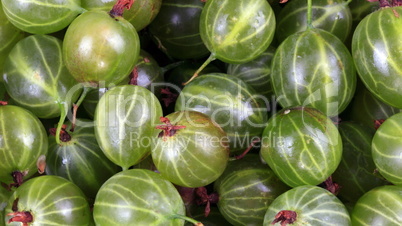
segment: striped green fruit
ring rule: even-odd
[[[267,115],[266,103],[263,102],[261,98],[257,98],[255,90],[240,79],[234,76],[221,73],[211,73],[200,76],[184,87],[176,102],[175,109],[177,111],[187,110],[200,112],[208,115],[213,120],[219,124],[227,134],[230,144],[230,151],[233,152],[245,149],[252,143],[254,139],[261,136],[262,132],[266,125]]]
[[[377,187],[364,194],[357,202],[352,211],[351,216],[352,224],[357,226],[364,225],[402,225],[401,212],[402,200],[401,196],[402,192],[402,187],[393,185],[384,185],[386,186]]]
[[[17,104],[29,110],[40,118],[54,118],[60,116],[61,113],[59,105],[65,102],[71,103],[76,101],[80,92],[69,92],[72,90],[80,90],[75,80],[71,75],[65,66],[62,57],[62,41],[50,35],[31,35],[20,41],[16,44],[10,53],[5,63],[3,78],[8,93]],[[78,89],[73,89],[75,85]]]
[[[382,120],[385,120],[391,116],[397,113],[401,112],[401,110],[397,108],[391,106],[383,102],[377,98],[368,90],[365,88],[360,90],[355,94],[354,99],[351,104],[351,107],[349,112],[351,120],[352,120],[368,127],[374,130],[380,124]]]
[[[337,37],[343,42],[344,42],[351,32],[352,24],[352,15],[347,2],[343,0],[314,0],[312,3],[312,25],[316,28],[325,30],[331,33]],[[307,26],[307,16],[308,6],[306,0],[296,0],[288,3],[281,11],[278,15],[278,21],[275,35],[280,43],[292,34],[306,30]]]
[[[7,207],[5,211],[6,217],[6,222],[10,220],[13,216],[6,216],[9,214],[14,214],[27,211],[33,218],[27,225],[66,225],[87,226],[90,221],[90,208],[85,196],[81,190],[73,183],[61,177],[49,175],[34,178],[21,185],[13,194],[9,199]],[[19,221],[15,221],[6,225],[15,226],[19,226],[24,225]]]
[[[342,141],[338,130],[334,124],[329,118],[319,111],[313,108],[299,107],[283,109],[271,117],[263,133],[261,151],[261,155],[266,162],[282,181],[292,187],[304,185],[317,185],[325,181],[336,169],[341,161],[342,151]]]
[[[392,183],[398,185],[402,185],[402,166],[401,162],[402,150],[401,148],[402,144],[402,113],[397,113],[386,120],[377,130],[373,138],[372,143],[372,156],[375,164],[381,175],[386,179]]]
[[[162,70],[154,58],[150,54],[143,50],[140,50],[140,54],[136,65],[132,73],[126,77],[126,79],[121,82],[120,85],[130,84],[134,85],[138,85],[146,88],[153,92],[159,98],[162,85],[160,84],[164,84],[164,80]],[[83,102],[83,106],[90,117],[94,118],[94,113],[97,105],[101,96],[108,90],[104,86],[103,88],[99,87],[97,89],[93,89],[88,93]],[[132,80],[130,79],[134,76],[137,76],[137,78]]]
[[[397,7],[389,7],[383,8],[366,16],[358,25],[354,33],[352,40],[352,53],[358,74],[365,85],[377,98],[390,105],[397,108],[402,108],[402,55],[400,49],[402,45],[402,6]]]
[[[373,161],[371,150],[371,144],[374,133],[366,127],[353,122],[341,122],[338,127],[342,139],[343,149],[342,160],[335,172],[333,173],[332,178],[341,188],[339,191],[338,196],[343,200],[354,204],[362,195],[377,186],[386,185],[387,181],[375,175],[374,174],[376,167]]]
[[[112,163],[104,154],[97,143],[93,126],[89,126],[85,125],[81,126],[78,123],[75,127],[72,133],[71,130],[71,123],[67,123],[66,131],[71,137],[69,141],[61,141],[60,144],[57,144],[53,135],[49,135],[49,149],[46,161],[46,174],[60,176],[67,179],[77,185],[84,193],[89,198],[94,199],[98,190],[104,182],[119,171],[119,167]],[[80,122],[91,123],[89,120],[80,120]]]
[[[61,30],[69,25],[75,18],[79,14],[83,12],[80,0],[47,0],[37,1],[15,0],[2,0],[4,11],[11,23],[20,29],[27,32],[35,34],[49,34]]]
[[[12,25],[4,13],[2,4],[0,4],[0,28],[1,32],[0,37],[0,41],[1,45],[0,50],[0,74],[2,74],[3,70],[3,66],[6,59],[9,53],[16,43],[20,40],[24,38],[24,32]],[[0,82],[3,80],[2,76],[0,76]]]
[[[159,12],[160,8],[161,8],[162,0],[135,0],[130,9],[123,12],[123,17],[133,25],[137,31],[140,31],[152,22]],[[103,1],[95,0],[81,0],[82,7],[88,10],[97,10],[110,11],[117,0],[101,0]]]
[[[173,133],[160,132],[158,138],[153,145],[152,152],[152,158],[156,167],[163,177],[175,184],[180,186],[193,188],[205,186],[213,182],[222,174],[226,167],[229,157],[228,144],[226,134],[219,125],[218,125],[205,114],[193,111],[179,111],[165,116],[173,126],[179,126],[184,128],[170,130]]]
[[[263,226],[273,225],[277,226],[282,225],[281,221],[272,223],[277,217],[277,214],[284,210],[292,211],[296,213],[295,219],[291,225],[299,226],[304,225],[312,225],[316,226],[335,225],[349,226],[352,225],[348,211],[342,202],[334,195],[325,189],[316,186],[306,185],[294,188],[284,193],[275,199],[273,203],[269,207],[265,215]]]
[[[114,87],[104,94],[100,99],[95,112],[95,132],[96,138],[100,147],[106,156],[114,163],[126,169],[136,164],[150,154],[151,150],[151,144],[157,136],[160,131],[154,128],[159,124],[159,118],[163,115],[161,105],[153,93],[145,88],[138,86],[125,85]]]
[[[196,59],[207,55],[208,51],[201,39],[199,24],[201,12],[205,4],[203,1],[197,0],[163,0],[161,8],[158,14],[154,20],[149,26],[149,30],[154,39],[155,42],[168,56],[179,59]]]
[[[270,81],[271,65],[272,59],[276,49],[276,48],[271,46],[258,57],[252,61],[241,64],[229,64],[227,68],[227,74],[236,76],[255,89],[256,93],[265,97],[269,102],[273,97],[274,93],[273,88]]]
[[[7,206],[9,198],[12,194],[12,192],[7,190],[7,189],[2,186],[0,186],[0,226],[4,226],[6,225],[5,222],[4,217],[5,219],[4,211]]]
[[[105,182],[99,191],[96,198],[93,211],[94,218],[96,225],[100,226],[105,225],[165,225],[169,226],[178,225],[183,225],[185,221],[175,218],[176,215],[185,215],[185,209],[184,204],[174,185],[165,179],[159,174],[148,170],[140,169],[133,169],[118,173]]]
[[[272,63],[271,81],[278,101],[282,107],[307,106],[315,108],[321,111],[328,116],[335,116],[341,113],[347,106],[352,99],[356,86],[356,74],[355,69],[351,55],[346,47],[340,40],[330,33],[320,29],[310,28],[305,31],[294,34],[288,37],[278,48],[274,56]]]
[[[118,84],[125,79],[132,70],[137,62],[140,50],[140,43],[138,34],[133,26],[121,16],[112,16],[108,13],[103,11],[87,11],[76,18],[69,26],[65,34],[63,42],[63,58],[68,69],[74,78],[79,82],[84,82],[93,83],[97,85],[103,84],[107,87]]]
[[[13,178],[11,174],[16,171],[22,172],[26,172],[25,178],[28,178],[37,172],[36,162],[39,157],[47,154],[48,147],[47,134],[42,124],[37,117],[30,112],[20,107],[8,105],[4,106],[0,106],[0,158],[2,162],[0,165],[0,182],[3,182],[7,184],[13,182]]]
[[[276,22],[274,13],[269,3],[265,0],[208,0],[205,5],[202,11],[200,21],[200,34],[203,41],[209,51],[213,54],[215,58],[227,63],[244,63],[253,60],[265,51],[271,43],[274,35]]]
[[[228,222],[229,222],[233,225],[262,225],[264,220],[264,216],[269,206],[274,200],[278,196],[290,188],[282,182],[267,165],[262,163],[259,155],[253,155],[251,154],[242,159],[230,162],[229,165],[225,171],[230,171],[223,175],[214,183],[214,190],[219,194],[219,202],[217,203],[219,210]],[[242,164],[241,168],[236,166]],[[238,163],[240,162],[247,162],[245,163]]]

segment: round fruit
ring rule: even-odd
[[[402,200],[401,196],[402,192],[402,186],[387,185],[372,189],[361,197],[357,202],[352,211],[351,215],[352,225],[402,225],[402,220],[401,218],[402,212],[401,208],[402,204]]]
[[[40,118],[54,118],[61,115],[60,105],[66,101],[71,103],[76,101],[80,92],[69,95],[68,94],[77,83],[65,66],[62,57],[62,42],[58,39],[52,36],[46,35],[31,35],[20,41],[16,44],[10,53],[5,63],[3,78],[8,93],[17,104],[29,110]]]
[[[0,6],[0,43],[2,43],[2,47],[0,49],[0,74],[2,74],[3,69],[3,65],[9,53],[16,43],[24,37],[24,32],[23,32],[10,23],[10,22],[4,13],[3,8],[1,3]],[[0,76],[0,83],[2,80],[2,76]]]
[[[154,20],[149,26],[149,30],[156,43],[168,56],[179,59],[196,59],[207,55],[208,51],[201,39],[199,31],[199,24],[201,12],[205,3],[199,0],[163,0],[161,8],[158,14]]]
[[[27,32],[35,34],[46,34],[55,32],[61,30],[69,25],[77,15],[83,12],[83,10],[80,6],[81,2],[80,0],[47,0],[37,1],[15,0],[2,0],[4,11],[11,23],[20,29]]]
[[[270,81],[271,65],[272,59],[276,49],[274,47],[270,47],[258,57],[252,61],[241,64],[229,64],[227,68],[227,74],[236,76],[255,89],[256,93],[266,98],[268,103],[272,99],[274,94],[272,85]]]
[[[333,173],[332,178],[340,187],[338,196],[343,200],[354,203],[365,193],[375,187],[387,184],[387,181],[375,175],[374,174],[376,167],[373,161],[371,150],[371,143],[374,133],[365,126],[362,126],[356,123],[350,122],[341,122],[338,127],[342,140],[343,148],[342,160],[335,172]]]
[[[12,174],[16,172],[22,173],[26,178],[28,178],[37,172],[36,161],[42,155],[46,155],[48,148],[48,144],[46,132],[42,124],[37,117],[30,112],[20,107],[8,105],[4,106],[0,106],[0,158],[2,162],[0,165],[0,181],[8,184],[14,181]]]
[[[95,132],[96,138],[100,147],[106,156],[114,163],[126,169],[136,164],[149,155],[151,151],[151,144],[157,136],[160,131],[154,128],[159,124],[159,119],[162,115],[162,109],[160,103],[152,92],[140,86],[126,85],[113,87],[101,97],[97,106],[95,113]]]
[[[32,179],[26,182],[17,189],[10,198],[5,212],[7,225],[15,226],[30,225],[88,225],[90,221],[90,208],[85,196],[77,186],[71,182],[61,177],[47,175]]]
[[[307,106],[315,108],[329,116],[335,116],[341,113],[347,106],[352,99],[356,86],[356,73],[351,55],[346,47],[340,40],[330,33],[320,29],[309,28],[305,31],[294,34],[288,37],[278,48],[272,61],[271,81],[274,88],[275,95],[278,97],[278,101],[282,107]]]
[[[393,184],[402,185],[402,158],[401,160],[402,152],[402,112],[394,115],[389,118],[379,127],[374,136],[372,142],[372,154],[374,162],[382,176]]]
[[[370,91],[365,88],[363,88],[355,94],[353,102],[351,103],[350,114],[350,118],[354,121],[366,126],[372,129],[377,129],[380,124],[385,120],[391,116],[402,111],[399,109],[391,106],[383,102],[374,96]]]
[[[348,226],[352,225],[349,214],[342,202],[337,199],[335,195],[324,189],[316,186],[306,185],[294,188],[277,197],[269,207],[264,218],[264,226],[273,225],[332,225],[337,225]]]
[[[101,83],[107,86],[115,85],[122,81],[133,69],[137,61],[140,50],[138,34],[132,25],[121,16],[115,16],[103,11],[87,11],[75,19],[68,28],[65,35],[63,45],[63,56],[68,69],[75,79],[79,82],[87,82],[97,84]]]
[[[263,158],[280,179],[288,185],[294,187],[304,185],[317,185],[323,182],[333,173],[340,163],[342,154],[342,141],[338,130],[332,121],[322,113],[315,109],[302,107],[283,109],[269,119],[268,124],[263,133],[261,150],[261,154]]]
[[[171,114],[160,120],[166,125],[161,125],[156,128],[164,130],[159,135],[152,150],[152,158],[160,174],[176,185],[193,188],[205,186],[213,182],[222,174],[226,167],[229,157],[229,152],[226,134],[219,125],[218,125],[206,115],[195,111],[180,111]]]
[[[223,175],[214,183],[214,188],[219,196],[219,200],[217,204],[220,211],[227,221],[234,225],[262,225],[264,220],[264,216],[269,206],[274,200],[278,196],[289,189],[274,173],[266,164],[262,164],[260,157],[261,156],[249,154],[242,159],[229,162],[229,165],[225,171],[230,171]],[[248,163],[238,163],[246,161]]]
[[[312,3],[312,25],[316,28],[325,30],[338,37],[343,43],[349,35],[352,27],[352,15],[347,2],[343,0],[314,0]],[[306,30],[307,26],[307,17],[308,5],[306,0],[299,1],[290,1],[281,11],[278,16],[277,30],[275,34],[279,42],[281,42],[294,33],[300,32]]]
[[[4,211],[7,206],[8,201],[10,196],[12,195],[12,192],[7,190],[7,189],[2,186],[0,186],[0,226],[5,226],[5,222],[4,217],[5,219],[4,212]]]
[[[208,0],[205,5],[202,11],[200,21],[200,35],[205,45],[214,57],[227,63],[244,63],[253,60],[265,51],[271,43],[274,35],[276,22],[273,10],[266,0]]]
[[[124,12],[123,17],[133,25],[137,31],[139,31],[149,25],[158,14],[162,4],[162,0],[135,0],[130,9]],[[109,11],[113,6],[116,2],[116,0],[101,0],[103,1],[95,0],[82,0],[82,7],[88,10],[88,11],[97,10]]]
[[[228,75],[221,73],[212,73],[200,76],[184,87],[176,102],[175,109],[177,111],[187,110],[200,112],[208,115],[213,120],[220,125],[227,134],[230,144],[230,151],[233,152],[246,149],[252,143],[254,139],[260,137],[267,121],[267,113],[266,104],[256,94],[255,90],[238,78],[234,76]]]
[[[49,149],[46,161],[46,174],[60,176],[67,179],[77,185],[84,193],[89,198],[95,198],[97,192],[104,182],[119,171],[119,168],[115,165],[105,156],[97,143],[93,127],[87,127],[76,125],[73,131],[71,131],[72,127],[71,123],[68,123],[64,132],[65,138],[58,144],[56,143],[54,135],[49,136]],[[84,121],[89,122],[89,120]]]
[[[134,223],[137,225],[184,225],[183,220],[178,219],[174,216],[186,214],[184,204],[177,190],[170,182],[166,180],[159,174],[148,170],[138,169],[133,169],[118,173],[105,182],[99,191],[96,198],[94,206],[93,213],[96,225],[131,225]]]
[[[400,48],[402,45],[402,6],[397,7],[386,7],[381,9],[366,16],[358,25],[354,33],[352,41],[352,53],[358,74],[365,85],[377,98],[390,105],[397,108],[402,108],[402,75],[401,71],[402,65],[402,54],[400,54]]]

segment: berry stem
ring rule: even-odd
[[[314,28],[312,24],[312,0],[307,0],[307,29],[309,29]]]
[[[79,106],[80,106],[89,92],[94,89],[93,87],[89,86],[84,86],[83,88],[83,92],[82,92],[78,101],[74,104],[73,105],[73,111],[72,126],[70,130],[72,132],[74,131],[76,123],[76,117]]]
[[[208,64],[216,59],[215,54],[213,53],[211,53],[207,60],[203,63],[200,67],[187,82],[183,83],[183,85],[187,85],[189,83],[198,76],[201,71],[207,66],[208,66]]]
[[[121,16],[119,17],[123,16],[124,9],[125,9],[129,10],[134,2],[136,0],[118,0],[115,4],[112,9],[109,13],[112,17]]]
[[[180,219],[187,221],[197,226],[203,226],[203,224],[202,223],[195,220],[189,217],[182,215],[177,214],[173,214],[169,216],[169,218]]]

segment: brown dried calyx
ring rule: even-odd
[[[25,176],[28,174],[28,171],[22,171],[24,172],[19,171],[15,171],[11,173],[11,175],[13,179],[13,183],[12,183],[8,185],[3,186],[8,190],[12,191],[11,190],[12,187],[16,187],[16,188],[22,185],[24,181],[23,178]]]
[[[4,106],[9,104],[8,103],[7,101],[0,101],[0,106]]]
[[[294,211],[288,210],[282,210],[276,214],[275,218],[271,223],[272,225],[276,223],[280,222],[281,226],[287,226],[288,224],[292,224],[296,221],[297,215],[298,214]]]
[[[178,96],[178,94],[177,93],[173,93],[167,86],[166,88],[162,88],[161,90],[161,94],[165,96],[160,99],[164,102],[165,107],[167,107],[172,103],[173,103],[177,100]]]
[[[374,127],[376,130],[386,121],[384,119],[377,119],[379,120],[374,120]]]
[[[110,12],[109,13],[112,17],[119,16],[123,16],[124,9],[125,9],[129,10],[134,2],[136,0],[117,0],[117,1]]]
[[[330,192],[335,195],[337,195],[338,194],[340,189],[341,189],[341,186],[332,180],[332,176],[331,176],[325,180],[321,185],[320,183],[320,187],[322,187]]]
[[[13,222],[21,222],[22,224],[22,226],[28,226],[28,224],[33,222],[33,218],[32,214],[28,211],[18,211],[18,204],[19,198],[16,198],[13,203],[12,210],[15,212],[7,214],[6,216],[11,216],[13,217],[8,220],[8,224],[12,223]]]
[[[163,130],[159,135],[159,137],[170,137],[174,135],[177,131],[177,130],[186,128],[186,126],[177,125],[173,125],[171,124],[169,119],[165,117],[160,117],[160,121],[163,123],[165,123],[165,125],[159,125],[154,128]]]
[[[71,140],[71,135],[66,131],[67,127],[67,125],[63,124],[61,129],[60,132],[60,141],[65,142],[67,142]],[[50,134],[54,136],[56,135],[57,128],[50,128],[49,131]]]
[[[205,187],[199,187],[195,189],[196,201],[197,205],[206,205],[204,213],[205,217],[209,217],[208,216],[211,210],[210,207],[211,203],[212,204],[218,203],[219,199],[219,195],[218,194],[214,192],[208,195],[207,190]]]

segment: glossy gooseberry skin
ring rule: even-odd
[[[241,64],[229,64],[227,68],[227,74],[236,76],[255,89],[256,93],[263,96],[269,101],[273,100],[274,94],[272,85],[270,81],[271,67],[272,60],[276,49],[275,47],[269,46],[262,54],[252,61]]]
[[[50,0],[36,1],[14,0],[4,0],[2,2],[5,13],[11,22],[15,26],[24,31],[34,34],[49,34],[61,30],[69,25],[75,18],[79,14],[83,12],[80,0]]]
[[[366,16],[357,26],[352,39],[352,53],[358,74],[365,85],[377,98],[390,105],[397,108],[402,108],[402,74],[400,69],[402,66],[402,56],[400,53],[400,46],[402,46],[402,20],[396,15],[402,15],[402,6],[396,7],[386,7],[381,9]]]
[[[297,226],[306,225],[322,226],[329,225],[339,225],[348,226],[352,225],[348,211],[341,201],[334,195],[328,191],[320,187],[309,185],[305,185],[296,187],[278,196],[269,207],[264,218],[264,226],[273,225],[277,226],[281,225],[280,222],[271,225],[277,213],[283,210],[289,210],[297,213],[296,221],[292,224]]]
[[[264,220],[264,216],[269,206],[274,200],[277,197],[290,188],[281,181],[267,165],[262,163],[259,155],[249,154],[242,159],[229,162],[228,166],[222,176],[214,182],[214,190],[219,194],[219,201],[217,204],[220,211],[227,221],[234,225],[262,225]]]
[[[267,110],[263,99],[259,98],[255,90],[250,86],[240,79],[232,75],[228,75],[223,73],[210,73],[198,77],[184,87],[177,100],[175,106],[175,111],[184,111],[182,110],[197,111],[206,114],[213,120],[220,125],[227,134],[230,144],[230,151],[235,152],[247,148],[255,138],[260,137],[267,121]]]
[[[76,101],[80,93],[81,88],[77,83],[65,66],[62,56],[62,41],[50,35],[31,35],[18,42],[9,54],[4,65],[4,71],[3,75],[4,83],[8,93],[17,104],[29,110],[40,118],[54,118],[61,115],[60,105],[66,102],[71,103]]]
[[[227,63],[243,63],[254,59],[266,50],[271,43],[274,35],[276,22],[273,10],[266,0],[256,0],[252,1],[244,0],[212,0],[206,2],[201,14],[200,23],[200,34],[203,41],[210,52],[218,59]]]
[[[315,28],[326,30],[334,35],[344,42],[351,32],[352,24],[352,14],[347,4],[342,0],[314,0],[312,3],[312,26]],[[275,35],[280,43],[292,34],[306,30],[307,26],[307,1],[290,1],[278,15],[278,20],[277,29]]]
[[[328,116],[334,116],[339,114],[345,109],[352,99],[356,86],[356,71],[354,66],[352,57],[345,45],[336,37],[330,33],[320,29],[310,28],[305,31],[294,34],[289,37],[281,43],[276,52],[272,61],[272,65],[271,80],[275,95],[278,97],[278,101],[282,107],[307,106],[315,108],[321,111]]]
[[[373,189],[364,194],[357,202],[352,211],[351,216],[352,224],[357,226],[362,225],[401,225],[402,223],[401,217],[402,213],[400,206],[402,205],[402,201],[401,197],[402,191],[402,187],[394,185],[385,185]]]
[[[372,147],[371,144],[374,132],[367,127],[354,122],[342,122],[337,126],[342,139],[343,151],[341,162],[336,170],[332,175],[332,180],[336,182],[341,188],[338,193],[338,197],[345,201],[353,204],[364,194],[375,187],[384,185],[388,182],[374,173],[376,169],[371,152]]]
[[[197,0],[163,0],[160,11],[153,22],[149,26],[149,30],[154,39],[154,40],[166,54],[176,59],[195,59],[206,56],[209,52],[201,39],[199,25],[201,13],[205,3]]]
[[[24,32],[12,25],[4,13],[2,4],[0,4],[0,43],[2,43],[2,47],[0,49],[0,74],[2,74],[3,68],[4,63],[8,55],[8,54],[14,46],[18,41],[24,38]],[[2,76],[0,76],[0,83],[2,80]]]
[[[185,215],[185,209],[184,204],[178,192],[172,183],[163,178],[160,174],[144,169],[133,169],[121,172],[115,175],[105,182],[98,192],[95,202],[93,212],[96,225],[131,225],[134,223],[137,225],[168,225],[170,226],[183,225],[184,221],[180,219],[175,219],[172,215],[176,214]]]
[[[221,127],[205,114],[194,111],[179,111],[166,116],[173,125],[184,126],[185,128],[177,129],[173,135],[165,135],[161,132],[152,148],[152,158],[156,167],[163,177],[175,184],[180,186],[193,188],[205,186],[215,181],[224,171],[227,165],[229,158],[229,152],[226,134]]]
[[[63,55],[66,66],[75,79],[79,82],[86,82],[98,85],[101,83],[106,85],[107,87],[118,84],[125,79],[135,66],[140,52],[139,39],[137,32],[131,24],[122,17],[109,15],[106,11],[87,11],[76,18],[67,29],[64,39],[63,46]]]
[[[261,156],[280,179],[288,185],[294,187],[304,185],[317,185],[325,181],[336,169],[341,161],[342,151],[342,141],[338,130],[332,121],[321,112],[313,108],[298,107],[281,110],[270,118],[262,136]]]
[[[33,216],[33,221],[32,225],[45,225],[50,223],[54,225],[80,225],[84,226],[89,224],[91,215],[89,205],[83,192],[73,183],[61,177],[49,175],[45,175],[28,180],[17,189],[9,199],[5,214],[8,214],[14,212],[12,209],[14,201],[18,198],[18,202],[17,207],[18,211],[29,211]],[[18,226],[23,225],[19,222],[13,222],[6,225]],[[6,222],[12,217],[6,216],[5,220]]]
[[[37,171],[36,163],[38,158],[42,155],[46,155],[48,147],[47,134],[42,124],[37,117],[27,110],[17,106],[8,105],[4,106],[0,106],[0,132],[1,136],[0,149],[0,157],[2,160],[2,164],[0,164],[0,181],[8,184],[13,182],[13,179],[11,175],[14,171],[27,172],[24,178],[28,178],[36,173]]]
[[[114,163],[126,169],[138,163],[150,154],[151,150],[151,144],[160,132],[154,127],[160,123],[160,118],[163,114],[161,105],[154,94],[150,91],[140,86],[126,85],[114,87],[105,93],[100,99],[95,112],[95,132],[96,138],[100,147],[106,156]]]
[[[368,89],[364,88],[355,93],[349,112],[351,120],[352,120],[366,126],[374,131],[378,125],[377,123],[381,121],[381,120],[385,120],[395,114],[401,112],[401,110],[397,108],[391,106],[387,104],[375,97]]]
[[[46,174],[60,176],[67,179],[77,185],[84,193],[89,198],[94,199],[98,190],[104,182],[112,176],[120,171],[119,167],[114,164],[104,155],[97,142],[94,131],[94,127],[86,125],[93,122],[88,120],[76,119],[81,123],[75,126],[73,133],[71,130],[71,122],[67,123],[67,131],[71,137],[71,140],[57,144],[54,135],[50,135],[48,138],[49,142],[49,149],[46,161]],[[82,122],[83,126],[79,126]]]
[[[4,211],[7,206],[9,198],[12,194],[12,191],[8,191],[7,189],[2,186],[0,186],[0,224],[1,226],[5,226],[4,215]]]
[[[133,25],[137,31],[141,30],[151,23],[158,14],[162,4],[162,0],[135,0],[130,9],[123,12],[123,17]],[[110,11],[116,2],[115,0],[101,0],[103,1],[95,0],[82,0],[82,7],[90,11],[93,10],[97,10]]]
[[[377,130],[372,140],[372,154],[374,162],[381,175],[386,179],[392,183],[396,185],[402,185],[402,166],[401,162],[402,148],[402,113],[398,113],[385,120],[385,121]]]

